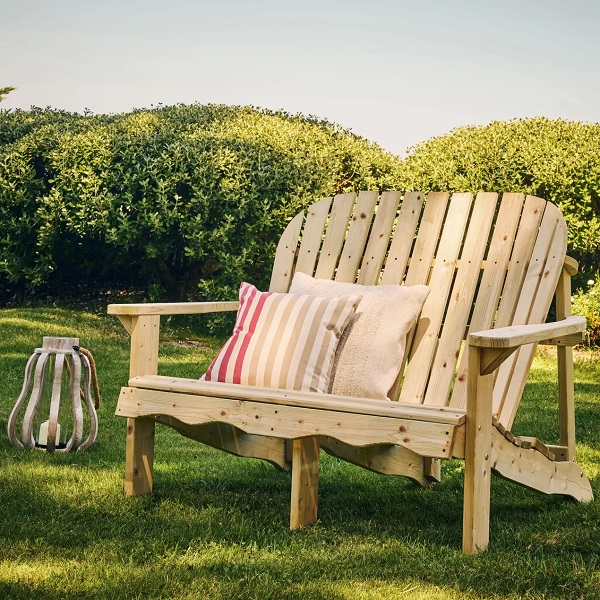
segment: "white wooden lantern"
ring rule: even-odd
[[[92,368],[88,357],[79,346],[79,338],[55,337],[44,337],[42,347],[36,349],[26,365],[23,389],[8,419],[8,435],[11,442],[18,447],[36,448],[50,452],[57,451],[66,452],[86,449],[92,445],[97,436],[98,424],[95,406],[91,398],[91,386]],[[63,423],[62,428],[63,434],[72,424],[72,433],[69,439],[61,442],[61,426],[58,422],[61,391],[64,385],[63,379],[66,379],[72,406],[72,423]],[[43,397],[45,387],[50,389],[50,413],[48,419],[40,424],[37,440],[34,431],[34,422]],[[84,421],[82,400],[85,404],[89,417],[89,435],[82,444]],[[19,439],[16,433],[19,416],[31,391],[31,395],[21,422],[21,434]],[[53,365],[52,386],[44,384]]]

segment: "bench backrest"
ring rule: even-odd
[[[406,193],[365,191],[358,194],[343,194],[321,200],[293,219],[283,233],[277,249],[270,287],[271,291],[288,292],[294,271],[299,271],[320,278],[370,285],[383,284],[428,285],[432,288],[407,348],[406,366],[400,387],[399,400],[405,402],[464,407],[466,400],[466,356],[460,355],[467,332],[515,324],[541,323],[545,321],[565,258],[567,233],[564,218],[556,206],[539,198],[516,193],[505,193],[500,200],[496,193],[479,193],[475,198],[469,193]],[[515,353],[499,370],[494,385],[494,412],[505,427],[511,428],[535,349],[531,344]]]

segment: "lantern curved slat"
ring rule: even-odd
[[[40,353],[34,353],[29,359],[26,366],[23,386],[19,397],[15,405],[12,410],[8,420],[8,436],[11,443],[18,447],[23,448],[23,444],[16,435],[16,429],[17,417],[23,406],[26,398],[29,394],[33,385],[32,372],[40,356]]]
[[[55,353],[54,375],[52,389],[48,430],[47,439],[47,452],[53,452],[56,448],[56,437],[59,411],[60,397],[62,385],[62,377],[65,355],[62,353]]]
[[[84,401],[88,409],[90,418],[90,431],[88,436],[84,442],[77,448],[82,451],[90,447],[96,439],[98,431],[98,421],[95,406],[91,399],[91,366],[88,357],[84,354],[80,354],[80,357],[84,364],[84,393],[83,395]]]
[[[40,357],[36,365],[34,379],[32,395],[26,410],[22,426],[22,441],[24,446],[28,448],[35,448],[35,440],[33,434],[33,420],[41,400],[45,377],[45,367],[48,361],[50,353],[46,352],[41,352]]]
[[[83,430],[83,415],[81,403],[81,394],[80,390],[81,384],[81,361],[79,353],[75,351],[69,355],[72,361],[72,369],[70,385],[70,391],[73,414],[73,433],[64,450],[66,452],[78,449],[81,442]]]

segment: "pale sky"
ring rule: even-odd
[[[0,86],[18,87],[0,105],[2,109],[48,106],[80,112],[87,108],[95,113],[120,112],[153,105],[200,102],[256,106],[322,116],[401,155],[412,145],[460,126],[533,116],[600,122],[600,3],[595,0],[271,0],[0,0]]]

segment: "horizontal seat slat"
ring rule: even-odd
[[[280,403],[257,401],[247,398],[215,397],[207,393],[202,395],[152,389],[126,387],[121,390],[116,415],[134,418],[143,417],[158,418],[162,415],[167,415],[191,426],[218,423],[231,425],[249,434],[276,437],[290,440],[314,436],[328,436],[354,446],[367,446],[390,444],[403,446],[421,455],[437,458],[451,458],[453,451],[455,434],[458,428],[450,424],[389,416],[384,416],[335,410],[320,410],[310,406],[297,406],[290,403]]]
[[[266,403],[302,407],[325,411],[333,411],[425,421],[456,426],[464,424],[465,418],[465,410],[438,406],[427,406],[401,403],[384,400],[366,399],[342,396],[240,385],[154,375],[133,377],[129,381],[129,386],[133,388],[163,391],[241,400],[249,400]]]

